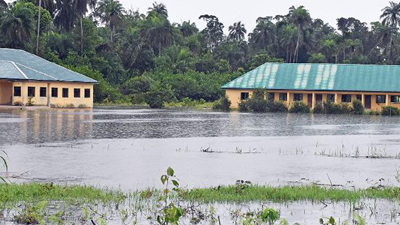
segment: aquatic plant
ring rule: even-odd
[[[5,183],[7,183],[6,179],[8,171],[8,166],[6,158],[7,157],[7,153],[4,151],[0,151],[0,153],[4,154],[2,155],[0,155],[0,162],[2,163],[0,163],[5,170],[5,177],[2,177],[0,174],[0,180]]]

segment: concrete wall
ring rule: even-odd
[[[396,107],[400,109],[400,103],[391,103],[391,96],[396,95],[400,95],[400,93],[387,93],[381,92],[383,93],[369,92],[335,92],[317,91],[311,92],[313,91],[286,91],[266,90],[266,96],[268,96],[267,92],[268,93],[274,93],[274,100],[279,102],[279,94],[281,93],[287,95],[287,99],[286,103],[289,107],[293,104],[294,100],[294,94],[303,94],[303,102],[308,104],[308,94],[313,95],[313,101],[310,105],[314,106],[316,101],[316,95],[321,93],[322,97],[322,101],[325,102],[327,101],[327,96],[330,94],[335,94],[335,103],[342,103],[342,95],[351,95],[351,101],[357,100],[357,95],[362,95],[362,102],[364,103],[365,95],[371,95],[371,110],[377,111],[381,110],[383,106],[391,106]],[[227,89],[226,94],[228,98],[232,103],[231,108],[238,108],[238,106],[241,101],[240,96],[241,98],[241,93],[246,92],[251,96],[254,90],[247,89],[249,90],[243,89]],[[376,95],[382,95],[386,96],[386,103],[376,103]]]
[[[93,107],[93,84],[80,83],[54,82],[12,82],[12,105],[26,105],[30,103],[34,105],[42,106],[61,107],[86,107],[90,108]],[[28,97],[28,87],[35,87],[35,97]],[[21,87],[21,97],[14,96],[14,87]],[[40,97],[40,88],[45,86],[46,90],[46,97]],[[74,94],[74,89],[79,87],[80,91],[80,97],[75,99]],[[62,88],[68,88],[68,98],[64,98],[62,94]],[[52,97],[52,88],[58,88],[58,97]],[[90,98],[85,98],[84,92],[85,88],[90,90]]]

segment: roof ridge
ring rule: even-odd
[[[29,79],[27,75],[17,66],[15,62],[11,61],[8,61],[19,71],[17,72],[21,73],[21,75],[27,79]]]
[[[58,79],[52,76],[42,72],[36,70],[25,65],[19,63],[13,62],[11,62],[15,64],[15,65],[18,69],[19,70],[21,69],[19,68],[18,68],[16,64],[19,64],[17,65],[22,66],[28,69],[41,74],[56,80],[58,80]],[[25,76],[27,79],[29,78]],[[22,70],[21,72],[23,73]]]

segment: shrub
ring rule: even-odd
[[[297,102],[294,102],[292,107],[290,108],[289,112],[292,113],[310,113],[310,109],[304,102],[300,101],[295,101]]]
[[[162,108],[164,103],[164,96],[162,92],[163,91],[158,90],[154,90],[147,93],[146,92],[145,101],[151,108]]]
[[[249,99],[247,103],[249,107],[250,110],[254,112],[267,112],[268,101],[265,99],[265,95],[263,90],[260,89],[255,91],[252,96],[251,99]]]
[[[364,114],[364,107],[361,101],[359,100],[354,100],[352,103],[353,109],[353,113],[357,115],[361,115]]]
[[[352,109],[349,104],[345,103],[340,103],[340,104],[329,102],[324,102],[323,106],[325,113],[330,114],[342,114],[349,113],[353,110]]]
[[[242,112],[248,112],[249,110],[248,102],[246,101],[241,101],[239,104],[239,111]]]
[[[221,98],[216,102],[215,102],[212,108],[215,110],[225,111],[229,111],[230,109],[231,101],[225,96]]]
[[[285,103],[281,101],[276,102],[272,101],[268,101],[267,106],[267,110],[270,112],[287,112],[288,110],[288,109]]]
[[[400,112],[398,108],[391,106],[385,106],[383,107],[382,108],[382,115],[391,116],[399,116],[400,114]]]
[[[324,113],[324,109],[322,104],[321,103],[317,103],[314,107],[313,112],[315,114],[320,114]]]

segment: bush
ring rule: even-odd
[[[314,107],[313,112],[315,114],[320,114],[324,113],[324,108],[322,104],[321,103],[317,103]]]
[[[357,115],[361,115],[364,114],[364,107],[361,101],[359,100],[354,100],[352,104],[353,108],[353,113]]]
[[[247,101],[241,101],[239,104],[239,111],[242,112],[248,112],[249,110],[249,106]]]
[[[229,99],[225,96],[221,98],[215,103],[214,104],[212,108],[214,109],[212,110],[228,111],[230,110],[230,107],[231,103]]]
[[[146,92],[145,101],[151,108],[162,108],[164,103],[164,99],[162,91],[156,90],[154,90],[147,93]]]
[[[400,114],[400,112],[398,108],[391,106],[385,106],[383,107],[382,108],[382,115],[389,116],[399,116]]]
[[[260,89],[255,91],[252,96],[251,99],[249,99],[247,103],[249,107],[250,110],[254,112],[267,112],[268,101],[265,99],[265,95],[263,90]]]
[[[297,102],[294,102],[292,107],[290,108],[289,112],[292,113],[310,113],[310,109],[304,102],[300,101],[295,101]]]
[[[270,112],[287,112],[288,110],[288,109],[285,103],[281,101],[276,102],[272,101],[268,101],[267,106],[267,111]]]

